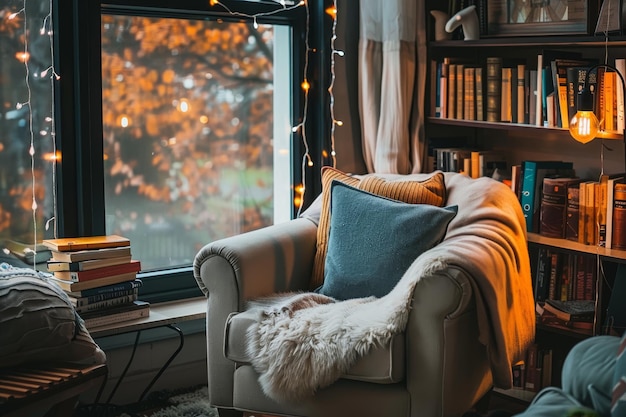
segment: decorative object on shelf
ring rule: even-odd
[[[595,29],[596,34],[616,32],[621,30],[622,14],[624,10],[620,11],[622,2],[619,0],[603,0]]]
[[[592,29],[592,18],[594,24],[597,10],[597,3],[584,0],[496,0],[489,3],[488,32],[490,36],[534,36],[564,34],[590,34]]]
[[[475,5],[472,5],[461,10],[449,19],[445,26],[446,32],[451,33],[462,25],[464,36],[464,40],[478,40],[480,36],[479,31],[479,23]]]
[[[439,10],[431,10],[430,13],[433,17],[435,21],[435,31],[434,33],[436,41],[448,40],[452,38],[452,33],[447,32],[445,29],[446,24],[449,19],[449,14],[443,11]]]

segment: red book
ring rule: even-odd
[[[59,279],[74,282],[82,282],[110,276],[134,272],[139,272],[141,269],[141,265],[139,260],[133,260],[128,263],[121,264],[83,271],[60,271],[54,272],[55,277]]]

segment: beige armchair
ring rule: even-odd
[[[247,332],[259,319],[258,308],[249,308],[248,301],[278,293],[311,290],[311,273],[316,255],[317,223],[307,218],[297,219],[208,244],[196,255],[194,273],[199,286],[207,297],[207,360],[210,403],[219,409],[220,415],[241,415],[245,412],[290,416],[392,416],[435,417],[459,416],[473,407],[495,386],[506,388],[511,384],[511,364],[518,360],[534,337],[534,306],[523,214],[515,196],[505,185],[487,178],[473,180],[463,175],[445,173],[446,205],[458,205],[458,213],[448,226],[444,240],[420,256],[404,275],[419,275],[410,294],[408,316],[402,331],[394,332],[384,345],[376,346],[360,357],[332,384],[318,388],[314,395],[294,401],[279,401],[265,394],[247,348]],[[419,267],[421,261],[429,257],[442,261],[441,268],[424,272]],[[387,181],[424,180],[431,174],[417,174],[410,176],[385,175]]]

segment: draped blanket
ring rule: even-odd
[[[462,268],[471,276],[479,322],[479,340],[487,349],[495,386],[506,389],[512,386],[511,365],[523,357],[525,349],[534,338],[535,324],[534,304],[523,214],[515,195],[504,185],[488,178],[472,180],[463,175],[445,174],[449,205],[458,204],[460,210],[450,224],[445,238],[440,244],[424,253],[416,259],[393,290],[385,296],[339,301],[315,293],[286,294],[252,303],[258,312],[258,320],[248,331],[247,346],[254,367],[260,375],[260,382],[266,394],[277,401],[296,401],[313,395],[317,389],[331,384],[373,346],[387,344],[393,335],[404,330],[408,317],[414,288],[421,279],[452,265]]]

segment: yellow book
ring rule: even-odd
[[[44,239],[42,242],[45,246],[52,250],[61,252],[94,249],[101,249],[106,248],[130,246],[130,239],[116,235],[107,235],[105,236],[98,236],[51,239]]]

